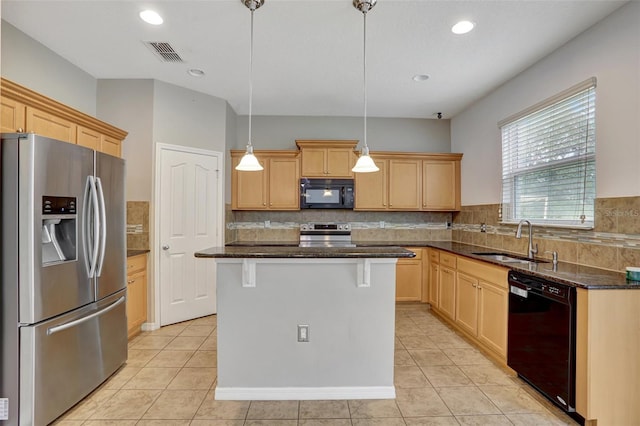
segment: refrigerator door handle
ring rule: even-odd
[[[99,221],[97,217],[99,210],[99,205],[98,196],[95,179],[93,176],[90,176],[91,186],[91,194],[93,210],[93,219],[91,224],[93,225],[93,246],[91,254],[91,268],[89,276],[91,278],[95,277],[96,273],[98,257],[100,231],[99,226]]]
[[[98,316],[100,316],[112,310],[125,301],[125,296],[121,296],[118,300],[99,311],[93,313],[84,317],[56,326],[49,328],[46,333],[49,336],[56,333],[73,327],[90,320]]]
[[[106,246],[106,238],[107,232],[106,225],[107,223],[105,202],[103,189],[102,187],[101,180],[98,176],[95,180],[97,191],[97,197],[99,201],[99,226],[100,230],[99,235],[99,240],[100,246],[99,253],[100,253],[98,262],[97,263],[96,276],[100,277],[104,261]]]

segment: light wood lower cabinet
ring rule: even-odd
[[[141,325],[147,321],[147,253],[130,257],[127,260],[127,321],[128,335],[129,339],[139,333]]]
[[[508,288],[507,277],[508,269],[456,255],[436,249],[428,249],[429,268],[428,279],[429,296],[428,300],[433,310],[474,341],[492,354],[494,358],[506,364],[508,313]]]
[[[455,299],[456,271],[446,266],[440,265],[439,271],[438,294],[438,304],[437,309],[445,316],[452,320],[455,318]]]
[[[419,248],[406,248],[416,253],[416,257],[412,258],[399,258],[396,265],[396,301],[422,301],[422,275],[423,267],[422,262],[423,257],[422,255],[423,249]]]
[[[601,425],[638,425],[640,417],[640,366],[638,358],[640,351],[640,291],[636,289],[597,289],[589,290],[577,288],[576,353],[576,411],[586,419],[585,424],[590,426]]]

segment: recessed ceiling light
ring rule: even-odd
[[[163,23],[163,19],[157,12],[150,10],[145,10],[139,13],[139,15],[142,20],[152,25],[160,25]]]
[[[425,74],[417,74],[412,77],[413,80],[417,82],[420,82],[428,80],[430,77],[429,75]]]
[[[459,22],[452,26],[451,31],[455,34],[465,34],[469,32],[473,29],[475,25],[473,22],[464,20],[463,21],[459,21]]]
[[[187,71],[189,75],[190,75],[194,77],[202,77],[205,75],[205,71],[201,70],[203,69],[192,68]]]

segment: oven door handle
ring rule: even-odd
[[[114,309],[125,301],[125,296],[121,296],[119,299],[110,305],[98,311],[84,317],[64,323],[60,325],[52,327],[46,330],[48,336],[56,333],[73,327],[90,320],[98,316],[100,316]]]

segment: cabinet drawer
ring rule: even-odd
[[[441,264],[450,268],[455,269],[456,269],[456,256],[452,254],[444,252],[440,254],[440,264]]]
[[[432,249],[430,249],[428,250],[429,254],[429,261],[432,263],[439,263],[440,261],[440,253],[438,250]]]
[[[146,263],[147,258],[146,254],[141,254],[143,255],[139,255],[127,258],[127,274],[129,275],[135,272],[140,271],[146,269]]]
[[[475,277],[487,282],[492,283],[504,289],[508,288],[507,277],[508,269],[490,264],[485,262],[480,262],[461,257],[457,260],[457,267],[458,271]]]

